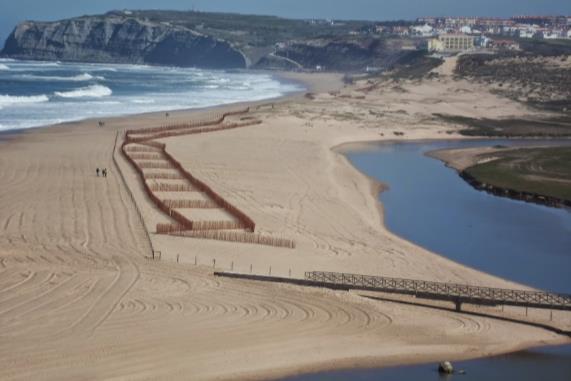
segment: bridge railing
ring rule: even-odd
[[[498,304],[567,310],[571,310],[571,295],[545,292],[495,288],[475,286],[452,283],[448,283],[364,275],[315,271],[305,273],[305,279],[311,281],[341,288],[373,290],[412,295],[420,297],[444,300],[449,300],[459,303],[492,304]]]

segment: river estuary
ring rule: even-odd
[[[385,223],[391,231],[410,241],[456,261],[501,277],[549,291],[571,293],[571,211],[497,197],[474,189],[458,176],[457,172],[435,159],[425,156],[426,152],[441,149],[497,145],[518,145],[526,142],[512,140],[481,141],[445,141],[385,144],[371,144],[368,149],[348,152],[347,156],[356,168],[387,185],[389,189],[380,195],[385,211]],[[507,355],[455,363],[456,368],[466,370],[466,374],[450,376],[455,379],[467,381],[483,380],[494,381],[511,379],[525,381],[543,379],[553,381],[571,381],[571,345],[524,351]],[[327,372],[284,379],[284,381],[361,380],[407,381],[442,380],[433,364],[413,366]],[[533,141],[533,144],[570,144],[566,143]]]

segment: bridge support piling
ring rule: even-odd
[[[453,303],[455,303],[455,309],[457,312],[461,312],[461,305],[462,305],[461,301],[457,300]]]

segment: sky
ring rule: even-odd
[[[560,14],[571,15],[571,0],[397,0],[159,0],[4,0],[0,0],[0,41],[4,41],[18,22],[25,20],[37,20],[48,21],[89,14],[97,14],[116,9],[166,9],[235,12],[240,13],[275,15],[294,18],[321,18],[378,20],[413,19],[423,16],[492,16],[505,17],[524,14]]]

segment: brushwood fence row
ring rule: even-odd
[[[191,229],[192,227],[192,222],[190,221],[181,214],[165,205],[154,193],[145,179],[145,176],[142,169],[138,167],[136,162],[129,156],[125,150],[125,146],[129,143],[125,140],[121,146],[121,150],[123,154],[126,159],[132,166],[138,174],[142,180],[143,189],[152,202],[154,203],[156,207],[166,214],[179,224],[184,227]]]
[[[129,147],[125,149],[125,152],[134,153],[159,153],[160,151],[155,148],[151,147],[147,147],[135,146],[133,147]]]
[[[243,243],[254,244],[292,249],[295,248],[295,243],[293,240],[269,236],[256,233],[239,232],[231,231],[173,231],[168,233],[169,235],[206,239]]]
[[[195,190],[197,189],[190,185],[184,184],[177,184],[157,183],[153,183],[148,187],[154,192],[190,192],[197,191]]]
[[[172,169],[174,168],[171,163],[165,162],[138,162],[137,165],[143,169]]]
[[[184,178],[181,174],[175,173],[143,173],[143,177],[146,179],[153,180],[184,180]],[[172,169],[174,168],[169,168]]]
[[[157,233],[167,234],[185,231],[189,230],[193,231],[214,230],[243,230],[244,226],[240,222],[230,221],[226,221],[191,221],[191,228],[186,228],[182,226],[175,224],[163,224],[161,223],[157,224]]]
[[[162,201],[170,208],[178,208],[185,209],[189,208],[204,209],[211,209],[218,208],[218,206],[215,202],[208,200],[176,200],[166,199]]]
[[[206,133],[233,129],[261,124],[262,122],[258,120],[249,122],[228,124],[212,127],[204,127],[196,128],[191,130],[163,132],[149,136],[139,137],[134,138],[130,137],[130,142],[133,143],[144,142],[150,140],[155,140],[179,136]]]
[[[215,114],[213,118],[209,118],[208,120],[198,121],[194,121],[183,123],[175,124],[171,124],[158,127],[144,128],[131,131],[131,134],[151,134],[168,131],[184,129],[189,129],[198,127],[202,127],[219,124],[223,122],[227,117],[235,115],[246,114],[250,112],[250,108],[246,106],[246,108],[228,112],[223,114]]]
[[[209,186],[192,175],[184,169],[180,163],[169,154],[166,150],[162,152],[167,156],[170,161],[173,162],[176,168],[189,183],[199,191],[207,195],[210,199],[236,219],[241,222],[245,229],[253,232],[255,229],[255,224],[253,220],[243,212],[226,200]]]
[[[130,155],[132,159],[137,160],[162,160],[163,158],[162,156],[158,154],[140,153],[131,153]]]
[[[255,232],[255,222],[243,212],[229,202],[207,185],[186,171],[179,162],[167,152],[165,144],[153,141],[158,136],[163,137],[163,133],[156,135],[137,138],[133,138],[131,134],[145,132],[151,133],[157,130],[141,130],[127,131],[121,149],[125,157],[136,170],[143,180],[143,186],[145,191],[154,204],[162,211],[174,220],[177,224],[157,224],[157,233],[166,233],[199,230],[230,229],[243,229],[250,232]],[[152,190],[169,188],[164,184],[153,184],[149,185],[145,179],[186,179],[191,185],[193,189],[204,193],[211,199],[214,204],[228,212],[238,222],[228,221],[191,221],[175,210],[172,204],[167,204],[156,196]],[[168,173],[145,173],[139,164],[127,153],[129,152],[139,153],[144,152],[160,153],[169,164],[171,169],[177,170],[178,174]],[[240,123],[210,128],[199,128],[195,130],[176,132],[176,135],[208,132],[251,125],[257,122]],[[249,109],[226,113],[214,121],[191,124],[195,127],[221,123],[227,116],[241,114],[249,112]],[[138,144],[135,146],[126,147],[131,144]],[[172,129],[172,125],[165,130]],[[160,131],[165,131],[164,126]]]

